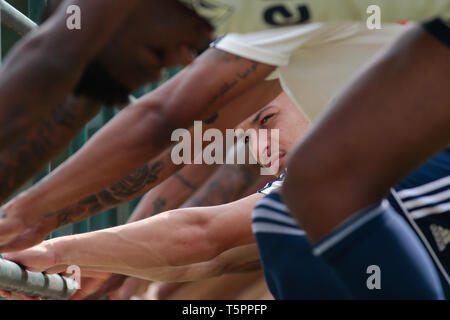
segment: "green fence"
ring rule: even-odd
[[[136,206],[139,198],[129,203],[121,206],[117,208],[108,210],[94,217],[73,225],[64,227],[52,233],[51,237],[55,237],[69,234],[86,232],[123,224],[127,219]],[[102,108],[101,112],[90,122],[86,126],[64,151],[49,164],[44,171],[38,174],[31,182],[24,186],[21,190],[27,188],[44,177],[84,145],[90,137],[118,113],[118,110],[107,108]],[[44,7],[46,0],[9,0],[6,1],[32,20],[37,23]],[[1,58],[6,56],[8,52],[20,38],[18,34],[6,26],[0,24],[1,38],[0,45],[1,51],[0,62],[1,64]],[[134,96],[138,97],[154,89],[158,85],[149,85],[134,93]],[[169,71],[165,77],[167,80],[179,70],[174,69]]]

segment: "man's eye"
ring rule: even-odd
[[[269,114],[271,115],[268,115],[261,120],[261,125],[262,125],[266,124],[268,120],[274,116],[274,114]]]

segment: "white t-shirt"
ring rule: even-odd
[[[380,30],[369,30],[364,23],[342,22],[334,22],[332,23],[314,23],[305,25],[280,28],[245,34],[229,34],[213,45],[217,48],[236,55],[266,64],[278,67],[269,78],[279,78],[284,90],[296,104],[311,122],[315,122],[324,109],[329,103],[348,83],[374,55],[409,28],[398,24],[387,23]]]
[[[310,22],[353,21],[365,21],[376,12],[367,9],[374,4],[380,8],[380,20],[386,22],[397,22],[405,20],[412,21],[427,21],[438,16],[450,18],[450,0],[179,0],[212,23],[216,29],[217,36],[232,32],[244,33],[265,30],[276,27],[282,27]]]

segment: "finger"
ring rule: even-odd
[[[55,257],[53,252],[48,249],[45,245],[37,246],[23,251],[12,253],[8,253],[4,254],[3,258],[21,265],[25,267],[28,271],[37,272],[42,272],[54,266],[55,266]]]
[[[85,300],[97,300],[109,295],[112,292],[120,288],[121,286],[127,278],[127,276],[117,274],[113,274],[96,292],[86,297]]]
[[[105,281],[100,279],[90,278],[83,278],[82,283],[84,284],[83,285],[79,291],[73,297],[73,299],[94,300],[99,300],[105,296],[107,295],[105,294],[100,294],[101,290],[98,290],[101,288]]]
[[[56,274],[65,273],[68,267],[67,265],[59,265],[51,267],[45,271],[46,273],[51,274]],[[70,275],[72,275],[71,273]]]
[[[87,296],[93,292],[98,289],[99,285],[100,287],[102,283],[102,280],[84,277],[81,280],[82,285],[79,290],[78,290],[71,296],[70,300],[82,300]]]
[[[1,290],[0,292],[0,296],[1,296],[6,299],[11,300],[12,298],[12,293],[8,291],[5,291]]]
[[[164,300],[168,299],[170,295],[177,291],[180,287],[182,287],[187,283],[180,282],[178,283],[158,283],[155,290],[156,294],[156,299],[159,300]]]

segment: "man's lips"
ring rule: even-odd
[[[274,157],[270,158],[269,162],[268,160],[268,165],[265,167],[271,167],[276,162],[278,162],[278,166],[281,166],[282,162],[282,161],[285,157],[287,152],[281,151]]]

